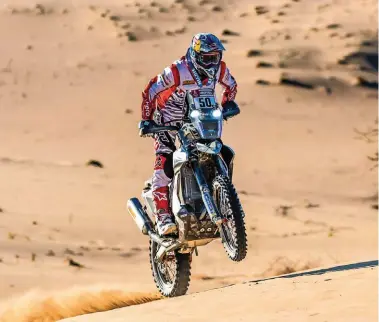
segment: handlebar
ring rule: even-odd
[[[141,121],[138,126],[140,130],[140,136],[147,136],[161,132],[168,131],[177,131],[180,129],[176,126],[161,126],[157,124],[153,121]]]
[[[151,129],[151,133],[156,133],[164,131],[178,131],[179,129],[179,127],[175,126],[156,126]]]

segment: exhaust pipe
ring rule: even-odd
[[[161,261],[166,253],[175,249],[179,247],[182,244],[179,242],[173,242],[169,240],[162,239],[159,235],[156,234],[153,228],[153,224],[150,218],[143,209],[143,208],[140,202],[137,198],[132,198],[127,201],[127,209],[130,214],[134,220],[140,230],[144,235],[148,235],[152,240],[161,246],[159,251],[156,256],[156,260]]]
[[[136,198],[132,198],[127,201],[127,209],[131,216],[133,218],[136,223],[138,227],[144,235],[150,235],[150,233],[153,233],[153,224],[150,218],[143,209],[141,204],[139,200]]]

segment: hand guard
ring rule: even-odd
[[[138,126],[139,130],[139,136],[142,137],[153,137],[154,135],[154,134],[150,132],[153,127],[157,126],[156,122],[155,122],[152,120],[143,120],[141,121],[140,121]]]
[[[226,120],[230,118],[239,114],[240,112],[240,110],[237,104],[233,101],[228,101],[223,104],[222,103],[223,109],[223,116],[224,120]]]

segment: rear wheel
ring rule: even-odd
[[[227,177],[222,175],[219,175],[214,178],[212,185],[213,189],[213,198],[221,214],[226,220],[221,226],[221,231],[220,231],[223,241],[223,245],[230,259],[237,262],[242,260],[246,257],[247,251],[247,239],[245,225],[243,217],[245,216],[236,191],[233,185]]]
[[[175,251],[167,253],[162,261],[163,262],[158,262],[154,259],[159,248],[159,245],[153,241],[150,241],[150,261],[152,273],[155,282],[158,289],[163,296],[170,297],[174,297],[184,295],[188,289],[190,280],[191,258],[191,254],[182,254]]]

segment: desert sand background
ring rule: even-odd
[[[101,289],[119,292],[155,292],[148,260],[148,240],[140,233],[125,209],[126,199],[139,195],[145,181],[152,173],[154,160],[152,140],[138,138],[137,123],[140,119],[141,92],[150,78],[185,53],[193,34],[204,31],[213,32],[223,40],[227,49],[224,58],[239,85],[237,100],[241,108],[241,115],[225,124],[224,141],[236,151],[234,182],[245,210],[249,244],[247,259],[239,264],[229,262],[220,242],[199,249],[199,257],[194,258],[190,293],[297,271],[368,261],[377,259],[377,171],[374,161],[369,159],[378,149],[359,132],[375,131],[377,115],[377,71],[378,63],[377,2],[372,0],[210,0],[107,1],[103,0],[51,1],[1,0],[0,7],[0,302],[7,312],[13,308],[19,313],[37,307],[33,303],[63,293],[70,296],[71,289],[91,290],[98,295]],[[345,307],[355,292],[367,297],[369,319],[378,315],[375,306],[377,276],[375,267],[341,275],[341,282],[327,285],[335,291],[329,294],[324,283],[295,294],[311,303],[326,300],[323,313],[312,317],[314,321],[333,319],[334,310],[340,309],[340,319],[355,315]],[[259,292],[269,293],[274,297],[260,306],[268,315],[258,316],[262,322],[276,317],[276,294],[289,296],[290,286],[277,293],[281,280],[269,280],[254,294],[240,286],[225,292],[231,297],[239,295],[243,304],[251,299],[259,303]],[[213,295],[217,296],[217,290],[194,295],[202,303]],[[305,321],[304,316],[288,311],[286,316],[292,321]],[[246,307],[235,314],[253,318],[253,311],[245,314]],[[39,321],[25,316],[6,320]],[[166,300],[147,305],[165,307]],[[343,289],[347,297],[338,298],[338,289]],[[304,276],[300,280],[313,283]]]

